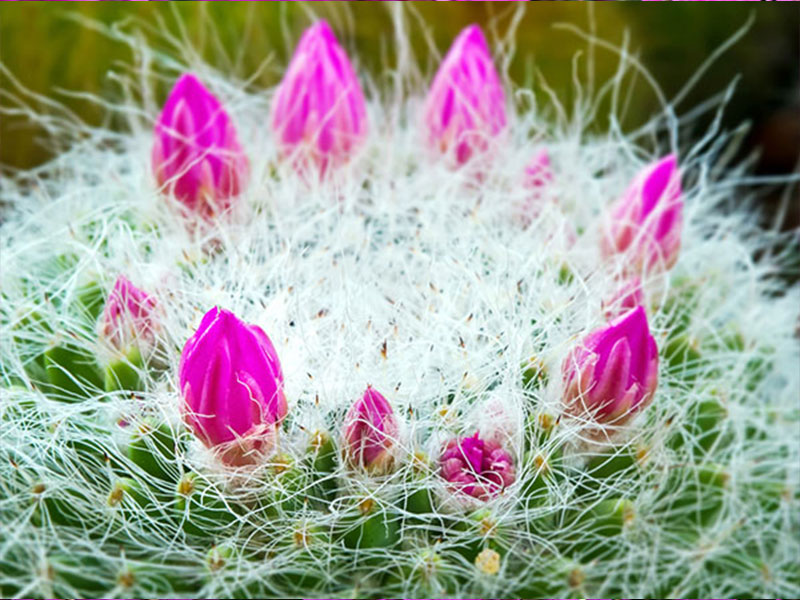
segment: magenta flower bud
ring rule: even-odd
[[[483,500],[487,500],[495,496],[515,481],[515,469],[512,458],[497,441],[482,440],[476,431],[475,436],[451,440],[446,446],[440,458],[440,474],[449,484],[451,490]]]
[[[363,92],[351,63],[326,21],[319,21],[304,32],[273,99],[271,121],[282,155],[289,157],[300,172],[317,169],[323,175],[328,168],[344,164],[363,142],[367,128],[366,105]]]
[[[591,415],[598,423],[617,425],[624,423],[651,401],[657,385],[658,375],[658,352],[655,340],[650,333],[644,307],[638,306],[605,326],[589,334],[580,345],[573,349],[563,363],[562,370],[565,386],[564,404],[568,413],[577,416]]]
[[[608,299],[603,301],[603,310],[607,318],[612,319],[621,315],[639,306],[644,306],[644,296],[641,285],[641,281],[639,277],[632,277],[618,289],[614,295]]]
[[[552,183],[554,178],[547,150],[542,148],[532,158],[525,168],[523,182],[523,187],[529,191],[522,206],[520,217],[526,228],[540,212],[543,199],[546,195],[546,188]]]
[[[240,145],[232,122],[220,103],[193,74],[184,74],[178,79],[168,97],[155,126],[155,139],[152,154],[152,167],[158,184],[171,193],[194,214],[208,219],[229,208],[232,199],[242,192],[249,176],[249,162]]]
[[[680,176],[675,155],[671,154],[640,172],[622,197],[610,210],[602,247],[607,256],[617,253],[629,253],[634,268],[650,269],[654,267],[671,268],[677,260],[681,243],[682,215],[683,204]]]
[[[269,450],[277,433],[277,427],[289,411],[283,390],[283,377],[277,354],[270,340],[260,327],[242,322],[230,311],[213,308],[205,314],[197,331],[187,341],[182,352],[179,370],[180,388],[183,398],[182,410],[184,421],[194,433],[207,447],[218,450],[220,458],[228,464],[244,464],[253,462],[257,453]]]
[[[424,107],[424,121],[429,145],[443,154],[449,154],[457,165],[462,165],[476,153],[483,152],[488,148],[490,140],[506,128],[505,94],[500,78],[493,64],[486,39],[478,25],[470,25],[459,34],[440,65],[429,90]]]
[[[399,435],[399,423],[390,404],[386,398],[369,385],[361,398],[353,405],[346,416],[344,426],[344,451],[349,464],[375,472],[387,472],[391,467],[394,459],[392,451]]]
[[[138,342],[152,344],[157,326],[155,315],[156,303],[154,298],[136,287],[124,275],[119,275],[106,301],[102,316],[100,329],[102,337],[113,347],[122,352],[126,352],[134,344]]]
[[[540,149],[532,158],[525,169],[525,176],[524,185],[526,189],[533,190],[537,190],[550,184],[554,179],[550,163],[549,155],[546,149]]]

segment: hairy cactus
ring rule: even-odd
[[[800,289],[778,277],[791,242],[755,226],[740,167],[724,167],[724,134],[708,135],[697,146],[642,149],[617,129],[601,135],[585,127],[594,105],[579,103],[568,121],[519,105],[478,27],[465,29],[447,55],[429,91],[409,85],[401,101],[364,97],[355,71],[328,25],[318,23],[307,33],[278,91],[248,91],[204,67],[182,76],[172,60],[156,66],[178,81],[163,110],[108,105],[135,119],[129,132],[118,133],[47,118],[53,133],[77,140],[49,165],[0,181],[3,204],[0,327],[0,596],[39,597],[651,597],[795,597],[800,595],[800,426],[797,324]],[[656,117],[649,125],[656,139],[679,139],[675,120]],[[131,74],[131,89],[151,90]]]

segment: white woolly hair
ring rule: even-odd
[[[305,567],[320,578],[308,595],[415,597],[508,597],[538,580],[543,594],[576,595],[729,597],[747,592],[764,597],[798,597],[800,438],[798,311],[800,288],[781,277],[786,256],[798,243],[778,227],[759,228],[755,202],[764,184],[786,187],[784,208],[798,188],[798,175],[769,180],[751,175],[752,161],[730,163],[742,131],[722,131],[719,118],[733,86],[681,116],[673,108],[717,58],[715,51],[676,99],[668,99],[631,52],[567,25],[586,41],[588,53],[613,52],[620,61],[614,78],[596,87],[581,57],[574,62],[576,102],[566,107],[541,77],[531,89],[518,88],[505,75],[521,10],[505,14],[492,30],[507,28],[492,44],[508,90],[508,136],[491,146],[489,167],[476,179],[474,168],[452,169],[426,151],[419,113],[431,73],[422,75],[407,40],[413,8],[391,9],[398,57],[378,83],[359,72],[368,98],[369,135],[363,148],[347,165],[322,182],[303,180],[282,160],[267,121],[274,89],[258,89],[204,64],[181,38],[162,33],[174,52],[156,53],[125,27],[102,30],[134,49],[137,62],[114,73],[120,99],[86,97],[129,124],[123,132],[84,124],[50,98],[34,96],[6,71],[10,87],[1,91],[6,114],[25,115],[45,129],[61,152],[47,164],[0,179],[3,213],[0,325],[0,588],[22,597],[80,593],[52,570],[53,556],[73,558],[75,572],[109,581],[103,597],[180,595],[179,580],[204,597],[287,594],[274,577],[299,565],[298,526],[329,533],[347,507],[373,497],[403,521],[402,545],[392,550],[347,551],[329,537]],[[162,507],[157,513],[131,509],[124,519],[106,502],[117,476],[108,463],[86,470],[75,445],[91,445],[124,463],[127,433],[148,415],[193,439],[181,422],[177,371],[181,348],[208,309],[226,308],[270,335],[283,367],[290,414],[280,438],[281,452],[300,460],[319,429],[339,439],[346,409],[371,385],[387,397],[403,421],[395,472],[378,478],[336,467],[342,491],[327,511],[304,510],[276,519],[269,510],[274,486],[271,466],[236,470],[221,466],[195,439],[170,470],[193,469],[201,479],[220,485],[226,504],[248,506],[215,543],[231,550],[224,568],[209,572],[207,546],[189,543],[170,512],[175,501],[159,479],[137,472]],[[580,338],[606,321],[601,303],[617,293],[623,262],[603,259],[599,249],[602,215],[642,167],[671,151],[679,157],[686,209],[680,258],[671,271],[643,276],[650,327],[662,351],[659,386],[652,403],[612,441],[588,437],[581,419],[558,418],[562,392],[561,363]],[[191,233],[155,183],[150,163],[158,88],[188,69],[196,73],[227,108],[251,163],[251,180],[232,212],[201,233]],[[40,349],[67,339],[108,361],[95,327],[66,309],[89,280],[109,290],[119,273],[156,298],[164,313],[157,347],[166,373],[148,376],[142,393],[92,391],[82,403],[63,402],[41,392],[24,367]],[[436,459],[447,440],[476,432],[499,439],[515,460],[518,482],[487,503],[444,502],[441,517],[466,524],[478,504],[488,509],[502,556],[498,574],[484,572],[452,551],[475,531],[445,531],[414,522],[401,506],[416,452],[428,457],[421,475],[440,498],[450,496],[437,474]],[[609,560],[576,564],[558,555],[559,539],[594,534],[556,524],[543,535],[528,524],[580,508],[574,496],[575,478],[548,480],[548,502],[533,508],[519,500],[520,486],[536,470],[525,425],[545,414],[557,422],[550,437],[533,449],[545,457],[563,445],[565,469],[577,474],[594,454],[625,444],[636,447],[641,462],[630,478],[595,488],[590,503],[623,496],[631,499],[635,517],[617,541],[624,549]],[[693,407],[708,398],[720,398],[726,410],[722,442],[711,447],[700,462],[723,465],[729,478],[717,522],[690,540],[670,533],[670,502],[695,483],[690,475],[660,494],[676,467],[696,461],[696,442],[684,427]],[[541,147],[549,152],[555,177],[541,211],[526,228],[518,216],[528,194],[521,181],[525,166]],[[661,102],[662,112],[634,131],[623,131],[618,120],[633,78],[644,78]],[[677,370],[664,358],[663,346],[680,308],[688,311],[687,335],[704,359]],[[83,515],[80,528],[36,522],[31,489],[45,497],[68,499]],[[521,365],[533,357],[543,365],[547,382],[530,392],[521,387]],[[780,487],[780,507],[768,512],[756,492],[761,484]],[[611,101],[611,125],[603,134],[592,130],[601,101]],[[707,131],[691,141],[685,133],[705,114],[715,114]],[[766,367],[757,384],[745,385],[755,360]],[[60,255],[78,257],[69,268],[52,269]],[[742,342],[735,350],[722,342],[733,334]],[[667,443],[674,436],[690,436],[677,448]],[[135,578],[117,577],[148,564]]]

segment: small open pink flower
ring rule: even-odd
[[[473,436],[451,440],[445,447],[440,459],[440,474],[449,483],[449,487],[454,491],[468,495],[481,500],[487,500],[495,496],[515,481],[515,469],[512,458],[497,441],[482,440],[477,432]]]
[[[493,63],[485,37],[478,25],[470,25],[459,34],[440,65],[429,90],[424,107],[424,121],[429,145],[443,154],[449,155],[456,165],[463,165],[476,153],[485,151],[489,146],[489,141],[506,128],[506,102],[502,83]]]
[[[367,129],[366,102],[356,74],[347,56],[326,21],[319,21],[304,32],[274,97],[272,107],[271,124],[283,155],[290,158],[297,169],[302,172],[309,168],[318,170],[323,175],[329,168],[344,164],[363,142]]]
[[[350,409],[345,419],[344,432],[344,448],[347,459],[352,465],[361,467],[369,471],[385,472],[391,467],[393,460],[392,450],[397,440],[399,429],[398,421],[390,404],[386,398],[370,386],[369,386],[362,397]]]
[[[569,353],[561,368],[565,385],[564,403],[567,413],[580,417],[591,417],[599,423],[619,425],[627,421],[651,401],[657,385],[658,375],[658,352],[655,340],[650,333],[644,307],[638,306],[605,326],[592,332]]]
[[[277,427],[289,411],[283,390],[283,376],[277,354],[270,340],[260,327],[242,322],[230,311],[214,308],[205,314],[197,331],[187,341],[182,352],[179,370],[180,388],[183,398],[182,410],[184,421],[199,439],[208,447],[218,450],[221,459],[228,464],[242,464],[253,462],[258,453],[270,448],[277,432]]]
[[[138,288],[123,275],[119,275],[106,301],[101,321],[101,335],[113,348],[125,353],[132,345],[137,343],[152,344],[157,325],[155,312],[156,302],[154,298]]]
[[[178,79],[168,97],[155,126],[155,139],[152,154],[152,167],[158,184],[180,201],[191,213],[209,219],[229,208],[232,199],[242,192],[249,176],[249,162],[240,145],[232,122],[220,103],[193,74],[184,74]]]
[[[683,203],[680,176],[675,155],[670,154],[638,174],[625,193],[611,208],[606,221],[603,242],[604,253],[608,256],[618,253],[625,253],[635,269],[670,269],[678,259],[681,241]]]

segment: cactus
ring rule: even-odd
[[[74,146],[33,176],[22,172],[0,183],[3,206],[0,327],[0,597],[585,597],[797,597],[800,593],[800,465],[797,323],[800,289],[773,276],[783,268],[780,235],[756,229],[749,207],[723,213],[744,170],[718,164],[722,133],[693,147],[673,148],[662,161],[615,130],[605,134],[581,129],[592,104],[580,104],[571,122],[549,122],[545,111],[515,106],[478,27],[466,29],[447,55],[430,90],[408,89],[403,99],[364,97],[356,72],[327,24],[309,30],[271,108],[268,97],[192,63],[196,75],[181,77],[151,135],[138,123],[126,134],[84,127]],[[684,140],[673,119],[651,122],[651,131]],[[131,118],[143,112],[127,104],[102,104]],[[173,69],[177,61],[159,54],[155,68]],[[530,131],[547,132],[546,153]]]

